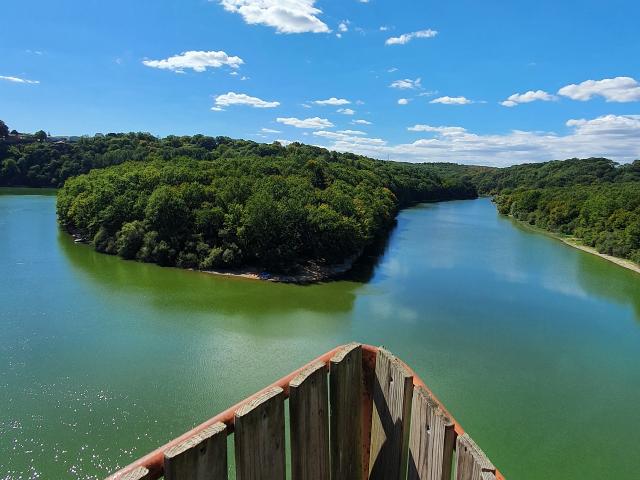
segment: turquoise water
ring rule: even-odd
[[[4,189],[0,203],[0,478],[90,479],[102,477],[336,345],[353,340],[384,345],[411,365],[510,479],[571,479],[636,478],[640,446],[640,276],[543,235],[528,231],[499,216],[488,199],[424,205],[402,211],[383,257],[356,279],[311,286],[292,286],[216,276],[131,262],[96,253],[57,230],[54,195],[27,195]]]

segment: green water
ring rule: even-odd
[[[381,260],[354,280],[305,287],[227,278],[131,262],[96,253],[59,232],[55,220],[55,196],[18,194],[6,189],[0,197],[0,479],[9,480],[32,478],[61,479],[98,479],[336,345],[352,340],[384,345],[412,365],[510,479],[574,479],[637,478],[640,436],[640,276],[542,235],[527,231],[498,216],[489,199],[425,205],[403,211]]]

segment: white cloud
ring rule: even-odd
[[[405,98],[401,98],[396,102],[400,105],[407,105],[409,103],[409,99]]]
[[[211,109],[218,111],[223,107],[226,107],[234,105],[247,105],[256,108],[273,108],[279,106],[281,102],[273,101],[266,101],[259,98],[250,96],[246,94],[241,94],[233,92],[228,92],[228,93],[217,96],[215,100],[215,106]]]
[[[329,148],[340,151],[348,151],[379,158],[418,162],[450,162],[504,166],[513,164],[579,157],[603,156],[622,162],[627,162],[640,158],[640,115],[607,115],[592,119],[573,119],[565,122],[569,130],[565,135],[552,132],[522,131],[515,130],[505,134],[477,134],[469,132],[461,127],[416,125],[410,129],[431,134],[410,143],[393,145],[376,143],[356,142],[351,137],[330,138],[325,133],[324,137],[333,141]]]
[[[575,127],[576,134],[585,135],[596,135],[625,136],[632,132],[636,132],[640,136],[640,115],[624,115],[620,116],[612,115],[605,115],[591,120],[581,119],[572,119],[566,122],[567,127]]]
[[[397,67],[392,67],[387,70],[388,73],[393,73],[399,70],[398,69]]]
[[[281,131],[273,129],[267,128],[262,128],[261,131],[263,133],[281,133]]]
[[[348,108],[341,108],[337,110],[337,112],[346,115],[354,115],[355,113],[356,112],[352,109]]]
[[[275,120],[280,123],[298,128],[315,129],[329,128],[335,126],[329,120],[317,117],[310,118],[304,119],[300,119],[293,117],[284,118],[280,117]]]
[[[318,33],[330,33],[329,27],[317,17],[323,12],[314,6],[316,0],[221,0],[220,3],[227,11],[240,14],[247,24],[260,24],[274,27],[278,33],[303,33],[307,32]]]
[[[417,132],[435,132],[445,136],[450,135],[454,135],[464,133],[466,132],[466,129],[462,127],[452,126],[433,126],[421,124],[417,124],[407,128],[408,131]]]
[[[453,97],[448,96],[444,96],[432,100],[428,103],[435,104],[458,105],[463,105],[473,103],[472,101],[463,96]]]
[[[356,145],[371,146],[384,146],[388,143],[385,140],[377,138],[370,138],[357,135],[352,135],[339,132],[334,132],[322,130],[313,132],[313,135],[329,139],[338,142],[348,142]]]
[[[239,56],[229,56],[225,51],[187,51],[180,54],[161,60],[145,60],[141,63],[149,67],[162,69],[166,69],[182,73],[186,69],[192,69],[197,72],[203,72],[208,68],[218,68],[226,65],[232,68],[239,68],[244,62]]]
[[[403,45],[409,42],[415,38],[431,38],[435,37],[439,33],[436,31],[431,29],[427,29],[414,32],[408,33],[403,34],[397,37],[392,37],[388,38],[385,42],[386,45]]]
[[[528,103],[536,101],[552,101],[557,100],[557,97],[546,92],[542,90],[535,91],[528,91],[522,94],[517,93],[510,96],[504,101],[499,103],[502,105],[508,107],[513,107],[523,103]]]
[[[350,24],[349,20],[344,20],[346,21],[342,21],[338,26],[338,30],[343,33],[348,31],[348,25]]]
[[[640,101],[640,83],[631,77],[615,77],[615,78],[596,80],[588,80],[578,84],[572,84],[561,88],[558,92],[559,95],[565,96],[574,100],[585,101],[589,100],[595,96],[601,96],[608,102],[627,102]]]
[[[348,130],[339,130],[338,133],[341,133],[347,135],[366,135],[366,132],[358,130],[352,130],[346,129]]]
[[[324,100],[317,100],[312,103],[314,103],[318,105],[327,106],[325,105],[335,106],[339,106],[348,104],[352,103],[349,100],[342,98],[331,97],[331,98]]]
[[[394,81],[390,84],[390,88],[405,89],[421,89],[421,78],[416,78],[415,80],[409,79],[403,79]]]
[[[389,27],[385,25],[379,27],[379,31],[388,31],[389,29]]]
[[[4,76],[0,75],[0,80],[8,81],[13,83],[30,84],[39,84],[40,82],[41,81],[35,80],[30,80],[18,77],[12,76]]]
[[[372,125],[372,122],[362,119],[356,119],[358,120],[354,120],[350,123],[354,124],[363,125]]]

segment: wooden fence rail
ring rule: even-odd
[[[107,480],[226,480],[229,474],[227,436],[233,434],[235,457],[235,478],[239,480],[286,480],[287,450],[290,456],[290,477],[296,480],[505,480],[502,475],[414,372],[407,365],[383,348],[353,343],[332,350],[261,391],[110,476]],[[290,448],[285,445],[285,411],[288,403]]]

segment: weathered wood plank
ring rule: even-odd
[[[138,467],[121,476],[119,480],[150,480],[151,476],[149,470],[144,467]]]
[[[373,480],[396,480],[404,477],[406,473],[406,459],[409,431],[410,414],[413,386],[413,377],[401,363],[389,352],[380,347],[376,359],[376,371],[374,385],[369,478]]]
[[[449,480],[451,476],[452,457],[455,440],[454,426],[450,419],[446,417],[440,408],[432,399],[423,387],[415,387],[413,394],[409,446],[408,480]]]
[[[483,476],[483,472],[495,473],[495,468],[483,452],[466,433],[456,439],[456,480],[484,480]]]
[[[218,422],[179,444],[164,452],[164,480],[226,480],[228,471],[227,464],[227,435],[225,423]]]
[[[289,385],[290,436],[291,440],[291,472],[293,480],[328,480],[330,476],[329,451],[328,394],[328,383],[325,363],[318,362],[303,371],[292,380]]]
[[[362,476],[362,425],[361,421],[362,409],[362,350],[360,344],[351,344],[346,346],[330,359],[330,426],[331,476],[332,480],[360,480]]]
[[[235,414],[235,432],[234,436],[236,471],[236,480],[285,480],[285,435],[284,412],[284,393],[280,387],[272,387],[240,408]]]

